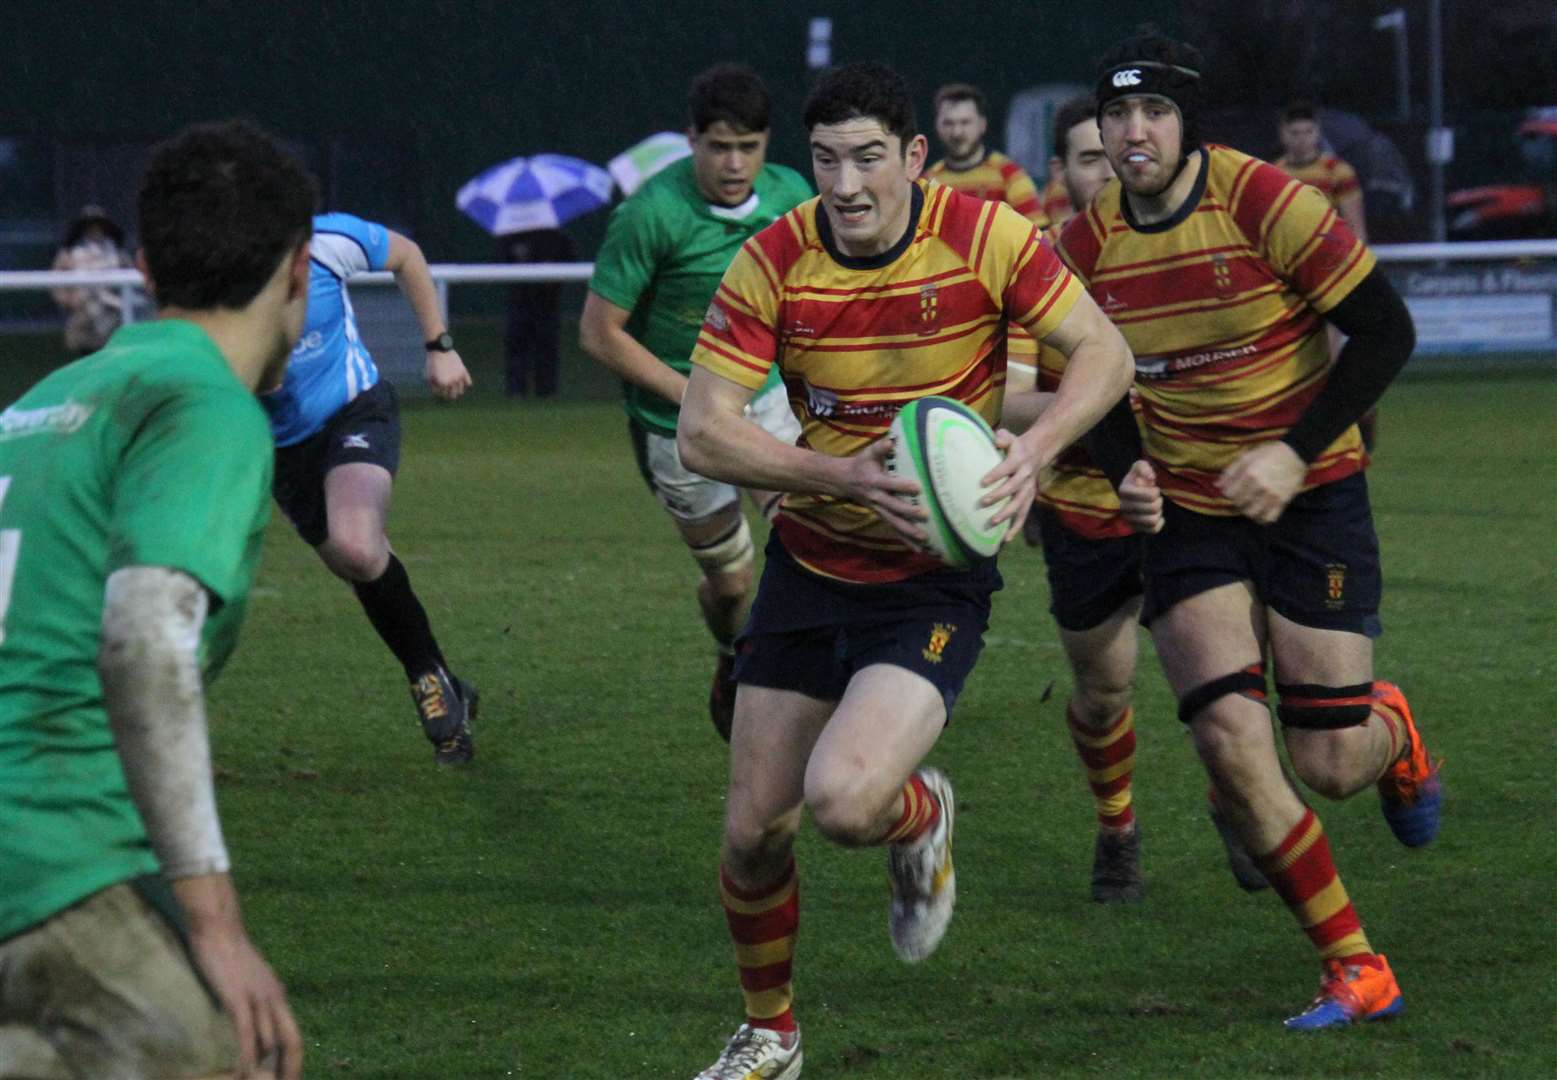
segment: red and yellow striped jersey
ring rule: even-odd
[[[1342,202],[1361,195],[1361,187],[1355,168],[1332,153],[1323,153],[1304,166],[1295,166],[1284,156],[1273,162],[1276,166],[1295,178],[1320,190],[1327,198],[1332,206],[1339,208]]]
[[[964,168],[954,168],[944,159],[926,169],[926,176],[958,191],[980,199],[1007,203],[1042,229],[1050,223],[1044,215],[1036,186],[1031,176],[1011,158],[997,151],[989,150],[978,164]]]
[[[966,197],[938,183],[919,181],[912,191],[913,223],[900,242],[877,258],[854,258],[838,252],[819,199],[804,203],[752,238],[741,249],[716,292],[692,357],[693,362],[755,391],[773,364],[779,364],[793,410],[803,426],[800,446],[834,456],[853,455],[886,433],[902,404],[934,393],[954,397],[997,425],[1003,401],[1008,321],[1044,337],[1058,327],[1082,294],[1080,285],[1030,223],[1006,205]],[[938,561],[912,548],[866,506],[829,496],[789,494],[784,499],[774,526],[789,553],[814,572],[851,582],[898,581],[940,567]]]
[[[1111,483],[1078,442],[1061,453],[1040,475],[1036,502],[1052,510],[1066,528],[1083,537],[1097,539],[1130,535],[1133,531],[1122,515],[1117,494]],[[1067,355],[1052,346],[1035,342],[1036,348],[1037,390],[1051,392],[1058,388],[1068,360]],[[1053,244],[1059,243],[1060,225],[1053,225],[1043,235]]]
[[[951,167],[944,158],[925,171],[927,176],[953,189],[980,199],[1007,203],[1042,229],[1050,225],[1050,219],[1045,215],[1036,186],[1030,175],[1016,162],[1000,152],[989,150],[977,165],[961,169]],[[1031,367],[1038,348],[1037,341],[1018,326],[1012,326],[1008,345],[1008,356]]]
[[[1209,514],[1234,515],[1238,511],[1215,487],[1219,474],[1246,448],[1280,438],[1296,421],[1326,382],[1331,364],[1323,316],[1350,293],[1373,268],[1376,261],[1319,192],[1269,164],[1221,145],[1207,147],[1192,194],[1174,218],[1149,226],[1135,226],[1127,218],[1120,185],[1113,181],[1063,228],[1058,251],[1127,340],[1136,358],[1136,381],[1148,455],[1155,463],[1163,492],[1182,506]],[[1310,463],[1305,489],[1336,480],[1365,468],[1366,458],[1354,425]]]

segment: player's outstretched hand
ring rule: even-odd
[[[981,506],[992,506],[1009,499],[989,520],[992,525],[1008,522],[1002,543],[1008,542],[1020,533],[1034,500],[1040,463],[1037,455],[1028,444],[1005,428],[995,431],[995,445],[1004,455],[1003,460],[981,479],[981,487],[989,489],[979,502]]]
[[[1218,480],[1218,487],[1243,515],[1261,525],[1271,524],[1279,518],[1292,498],[1300,491],[1308,467],[1293,449],[1284,442],[1277,441],[1259,445],[1245,451],[1223,471]]]
[[[451,401],[457,399],[471,387],[473,381],[459,354],[453,350],[441,351],[431,350],[427,352],[426,381],[431,392],[439,399]]]
[[[1151,534],[1159,532],[1164,524],[1162,496],[1153,467],[1146,460],[1137,460],[1121,483],[1118,491],[1123,516],[1136,532]]]
[[[922,547],[929,537],[922,523],[928,521],[928,513],[924,507],[905,498],[919,494],[919,484],[913,479],[893,473],[886,468],[886,461],[892,450],[891,438],[881,437],[860,452],[845,459],[846,465],[845,483],[848,498],[877,512],[893,529],[916,546]]]

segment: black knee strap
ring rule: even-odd
[[[1277,710],[1279,719],[1288,727],[1312,730],[1333,730],[1357,726],[1366,722],[1372,710],[1373,686],[1372,682],[1343,686],[1330,686],[1319,684],[1288,684],[1277,682],[1277,689],[1280,699]]]
[[[1200,711],[1222,697],[1233,694],[1245,696],[1263,704],[1267,698],[1266,685],[1263,666],[1256,664],[1244,669],[1209,681],[1189,691],[1179,700],[1179,720],[1184,723],[1189,724]]]

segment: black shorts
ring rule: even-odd
[[[381,381],[349,402],[318,432],[303,441],[276,450],[273,493],[280,508],[305,542],[315,547],[328,538],[325,479],[330,470],[344,464],[363,462],[379,465],[394,475],[399,467],[401,432],[397,395],[389,381]]]
[[[1130,600],[1142,594],[1142,573],[1143,537],[1136,535],[1095,539],[1084,537],[1067,528],[1051,508],[1039,505],[1032,510],[1038,521],[1051,596],[1050,611],[1062,629],[1078,632],[1089,630],[1102,624]]]
[[[1242,516],[1211,516],[1189,511],[1164,498],[1165,528],[1147,538],[1145,558],[1145,604],[1140,620],[1146,625],[1179,602],[1237,580],[1252,582],[1259,601],[1289,620],[1308,627],[1354,632],[1377,638],[1383,629],[1378,615],[1382,589],[1379,547],[1373,524],[1365,475],[1361,472],[1297,495],[1274,525],[1260,526]]]
[[[941,693],[949,720],[955,702],[982,649],[993,594],[1003,583],[993,562],[971,571],[941,570],[899,582],[866,585],[841,582],[811,573],[797,564],[773,532],[767,544],[765,567],[748,622],[737,641],[736,681],[751,685],[794,691],[826,701],[839,701],[853,676],[867,666],[886,662],[926,677]]]

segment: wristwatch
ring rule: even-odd
[[[445,331],[425,343],[425,350],[430,351],[448,352],[454,350],[454,340],[449,332]]]

